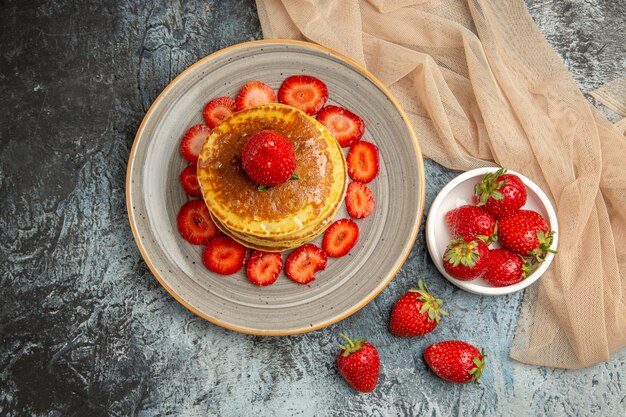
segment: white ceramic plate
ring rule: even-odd
[[[307,43],[290,41],[255,41],[226,48],[199,61],[181,74],[157,98],[147,113],[139,129],[131,152],[127,174],[127,201],[130,223],[138,246],[153,274],[174,297],[193,312],[214,323],[241,332],[264,335],[282,335],[305,332],[326,326],[345,318],[367,304],[390,282],[402,265],[415,241],[423,210],[425,187],[423,161],[419,145],[402,109],[383,85],[358,64],[327,49]],[[260,288],[248,282],[244,270],[228,277],[211,273],[201,262],[201,247],[188,244],[178,234],[176,224],[177,211],[187,199],[178,181],[179,174],[186,164],[179,154],[180,138],[190,126],[202,122],[202,108],[211,98],[226,95],[234,97],[246,82],[253,79],[261,80],[277,90],[286,77],[294,74],[308,74],[318,77],[328,85],[329,103],[344,106],[362,117],[367,125],[364,139],[379,146],[381,163],[379,175],[370,185],[376,200],[376,211],[368,218],[359,220],[360,240],[347,257],[329,260],[326,270],[318,272],[316,280],[305,286],[294,284],[282,274],[274,285]],[[337,217],[347,217],[344,207]]]
[[[554,253],[548,253],[545,260],[536,271],[519,283],[504,287],[494,287],[482,278],[469,281],[460,281],[449,275],[444,269],[442,257],[451,238],[444,217],[449,210],[470,203],[474,190],[474,185],[480,181],[485,172],[494,172],[498,168],[479,168],[464,173],[456,177],[442,189],[433,202],[428,214],[426,226],[426,241],[431,258],[442,275],[452,283],[458,287],[473,293],[485,295],[501,295],[513,293],[527,287],[536,281],[548,268],[554,257]],[[523,208],[536,211],[541,214],[555,233],[552,248],[556,250],[558,242],[558,224],[555,211],[548,197],[536,184],[526,177],[514,171],[508,170],[508,173],[517,174],[525,185],[527,190],[527,202]],[[492,247],[501,247],[495,242]]]

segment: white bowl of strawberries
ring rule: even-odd
[[[463,173],[446,185],[436,197],[429,211],[426,226],[426,243],[432,259],[441,274],[453,284],[469,292],[484,295],[503,295],[518,291],[534,283],[547,269],[555,256],[558,240],[558,225],[556,213],[547,195],[533,182],[523,175],[513,171],[495,168],[480,168]]]

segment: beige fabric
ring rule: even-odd
[[[614,80],[605,84],[599,88],[589,93],[592,96],[616,113],[622,116],[626,116],[626,76]]]
[[[425,155],[450,168],[463,170],[497,164],[522,172],[540,185],[553,198],[559,218],[559,253],[546,274],[525,294],[511,353],[513,358],[526,363],[568,368],[576,368],[607,360],[610,352],[626,345],[626,170],[624,164],[626,141],[620,132],[589,105],[556,55],[533,23],[522,0],[415,1],[409,0],[256,0],[265,38],[288,38],[309,40],[341,52],[360,62],[390,87],[407,112],[418,134]]]

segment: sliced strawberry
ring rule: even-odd
[[[235,101],[231,97],[223,96],[214,99],[208,102],[204,109],[203,115],[206,123],[210,128],[214,128],[224,120],[235,112]]]
[[[180,151],[183,157],[188,161],[192,163],[196,163],[204,142],[211,132],[211,128],[204,124],[198,124],[191,127],[184,135],[181,142]]]
[[[327,256],[319,247],[313,244],[306,244],[299,247],[290,254],[287,259],[285,271],[288,278],[299,284],[307,284],[315,279],[315,272],[325,269],[327,264]]]
[[[198,197],[202,196],[202,195],[196,171],[196,164],[190,164],[182,171],[179,177],[180,182],[186,194],[192,197]]]
[[[309,115],[314,115],[322,108],[328,98],[328,91],[326,86],[320,79],[307,75],[296,75],[286,78],[279,89],[278,96],[279,102],[295,107],[303,111]]]
[[[371,190],[366,185],[359,182],[351,182],[348,186],[345,200],[348,213],[352,218],[360,219],[368,216],[373,212],[375,205],[374,198]]]
[[[358,141],[351,146],[346,159],[348,167],[348,174],[353,180],[363,183],[367,183],[373,180],[379,172],[379,165],[378,148],[372,143],[364,141]]]
[[[323,237],[322,246],[323,250],[328,256],[335,257],[341,257],[346,255],[356,244],[359,236],[359,230],[357,225],[352,219],[340,219],[331,224],[325,232]]]
[[[236,242],[231,238],[227,236],[218,236],[210,241],[205,248],[203,252],[203,262],[207,268],[216,273],[224,275],[229,275],[238,272],[244,266],[246,257],[246,248],[242,245]]]
[[[283,265],[282,257],[280,253],[258,251],[254,251],[249,260],[247,266],[247,276],[249,281],[258,286],[266,286],[274,283],[278,277]]]
[[[209,212],[203,200],[191,200],[184,204],[181,208],[177,216],[177,227],[182,237],[190,243],[197,245],[205,245],[212,239],[220,234],[220,232],[211,219]]]
[[[237,111],[269,103],[275,103],[277,100],[274,90],[269,86],[261,81],[253,80],[244,85],[240,91],[236,99],[236,109]]]
[[[316,117],[318,121],[327,127],[342,147],[347,147],[360,140],[363,135],[365,127],[363,120],[360,117],[346,109],[338,106],[328,105],[319,112]]]

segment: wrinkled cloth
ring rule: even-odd
[[[522,0],[432,0],[257,0],[257,7],[265,39],[287,38],[310,41],[335,50],[359,62],[387,85],[402,105],[416,131],[425,156],[451,169],[463,170],[498,165],[520,172],[532,179],[548,194],[555,206],[559,223],[558,253],[544,276],[525,291],[511,351],[511,357],[524,363],[567,368],[579,368],[608,359],[611,352],[626,345],[626,171],[624,164],[626,141],[623,135],[588,103],[561,62],[532,21]]]

